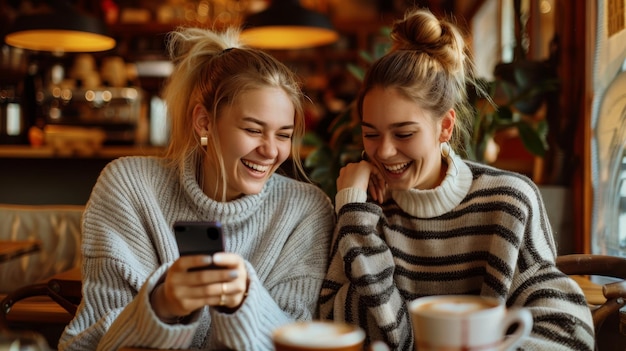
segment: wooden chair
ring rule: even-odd
[[[622,312],[619,310],[626,305],[626,258],[612,256],[592,254],[569,254],[557,257],[556,265],[562,272],[571,276],[581,285],[591,309],[595,330],[597,350],[624,350],[626,346],[626,311]],[[599,276],[617,279],[608,279],[606,283],[597,284],[589,280],[589,276]]]

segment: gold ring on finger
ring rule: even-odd
[[[226,283],[222,282],[221,285],[221,290],[220,301],[220,306],[224,306],[225,302],[225,296],[224,296],[226,292]]]

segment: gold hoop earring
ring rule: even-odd
[[[364,151],[366,150],[362,150],[361,155],[361,159],[364,160],[369,161],[369,159],[366,152]]]
[[[208,137],[205,135],[204,135],[200,137],[200,143],[202,147],[203,145],[205,148],[208,144]]]

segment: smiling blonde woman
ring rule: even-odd
[[[314,185],[277,174],[280,165],[291,157],[295,169],[302,170],[296,149],[304,131],[301,90],[295,75],[268,54],[240,45],[236,28],[221,32],[192,28],[184,28],[169,34],[169,49],[175,68],[167,84],[164,95],[172,125],[169,148],[165,157],[128,157],[115,160],[104,169],[91,194],[83,219],[83,298],[77,314],[65,330],[59,344],[59,350],[114,350],[124,346],[170,349],[272,350],[271,332],[279,326],[299,320],[310,320],[317,317],[317,302],[326,267],[334,218],[331,200]],[[172,229],[175,221],[219,221],[224,233],[225,251],[211,255],[180,256]],[[213,264],[215,269],[194,271],[194,268]]]

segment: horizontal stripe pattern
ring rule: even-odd
[[[430,204],[425,202],[433,196],[432,190],[427,196],[413,189],[395,196],[381,205],[371,202],[345,201],[338,193],[337,225],[331,251],[330,266],[322,288],[320,310],[322,318],[346,321],[360,325],[368,334],[368,342],[382,340],[395,350],[413,350],[413,339],[407,303],[417,297],[440,294],[465,294],[491,296],[506,302],[508,307],[523,306],[530,309],[534,319],[532,334],[520,347],[525,350],[594,350],[594,337],[591,316],[582,292],[575,282],[560,272],[554,264],[556,249],[547,215],[536,185],[524,176],[455,158],[457,174],[449,172],[441,188],[433,191],[447,191],[451,183],[462,188],[463,178],[469,181],[464,197],[448,204],[449,208],[436,208],[440,215],[429,216],[433,209],[420,211]]]

